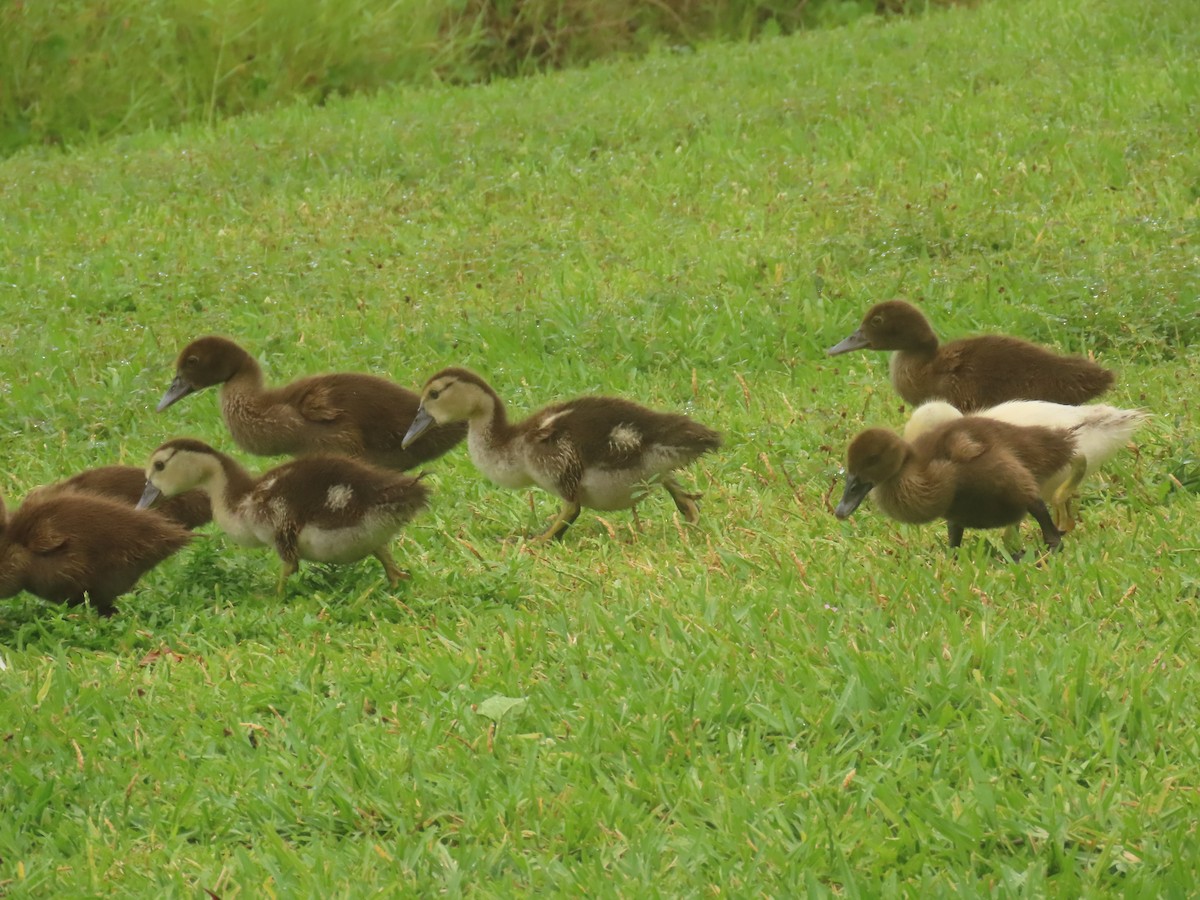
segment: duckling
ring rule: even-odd
[[[1049,550],[1058,548],[1061,537],[1040,494],[1039,484],[1070,463],[1077,451],[1074,437],[1066,431],[1035,426],[1024,427],[972,415],[939,425],[910,443],[888,429],[876,428],[861,432],[849,445],[844,493],[834,513],[841,519],[848,518],[872,490],[881,509],[890,517],[906,523],[924,523],[940,517],[947,520],[950,548],[959,547],[965,528],[995,528],[1018,524],[1026,514],[1034,515]]]
[[[391,587],[409,575],[397,567],[386,545],[406,522],[427,506],[428,489],[417,479],[346,457],[309,455],[272,469],[256,480],[231,457],[199,441],[180,437],[164,443],[152,453],[145,474],[145,489],[138,508],[150,507],[160,496],[171,497],[196,488],[210,496],[215,523],[237,544],[249,547],[273,546],[283,563],[277,589],[282,596],[288,578],[297,571],[300,559],[329,563],[350,563],[372,554],[381,562]]]
[[[1037,401],[1011,401],[973,414],[1017,425],[1037,425],[1071,431],[1075,436],[1077,455],[1068,466],[1052,474],[1041,483],[1042,496],[1052,509],[1056,527],[1065,533],[1076,526],[1074,508],[1080,483],[1104,464],[1129,440],[1132,434],[1148,417],[1144,411],[1121,409],[1107,405],[1073,406]],[[918,436],[942,423],[960,418],[963,414],[944,401],[930,401],[916,408],[903,431],[904,439],[911,442]]]
[[[133,466],[111,465],[87,470],[62,481],[36,488],[30,492],[29,497],[42,497],[65,492],[95,494],[122,502],[133,508],[141,497],[145,484],[144,470]],[[200,527],[212,520],[211,507],[207,496],[202,491],[188,491],[155,506],[153,510],[189,530]]]
[[[276,389],[264,389],[262,370],[253,357],[233,341],[221,336],[206,336],[189,343],[178,356],[176,376],[156,407],[161,412],[187,395],[220,383],[222,416],[236,444],[250,454],[269,455],[343,454],[361,458],[374,465],[403,471],[439,457],[458,444],[466,435],[466,426],[458,425],[435,429],[418,450],[404,450],[401,440],[419,405],[418,395],[386,379],[364,374],[338,373],[306,377]]]
[[[873,305],[857,330],[826,352],[831,356],[865,348],[896,351],[891,358],[890,373],[893,386],[904,400],[914,405],[933,399],[943,399],[967,413],[1011,400],[1039,400],[1072,405],[1084,403],[1104,393],[1114,382],[1114,374],[1086,358],[1062,356],[1013,337],[993,335],[956,340],[941,346],[923,313],[905,301],[893,300]]]
[[[602,510],[633,508],[647,482],[658,479],[688,523],[699,521],[698,494],[685,491],[670,473],[721,445],[719,433],[680,414],[656,412],[624,399],[592,396],[547,406],[518,424],[510,424],[501,398],[480,376],[462,368],[446,368],[429,378],[422,391],[420,407],[403,441],[407,448],[435,424],[468,422],[468,451],[477,468],[493,482],[509,489],[536,485],[562,498],[562,509],[547,531],[534,540],[561,539],[584,507]]]
[[[10,519],[0,498],[0,597],[10,597],[24,590],[48,601],[79,605],[88,599],[98,614],[107,618],[117,612],[116,598],[130,590],[143,574],[184,546],[193,537],[188,530],[162,516],[137,510],[118,501],[93,494],[62,491],[27,498]]]

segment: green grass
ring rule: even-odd
[[[31,145],[78,145],[120,134],[190,122],[212,123],[226,116],[267,109],[299,100],[321,105],[330,97],[373,92],[390,85],[476,82],[588,63],[619,55],[639,55],[656,46],[691,48],[704,41],[778,35],[808,27],[839,24],[876,12],[913,13],[963,0],[826,0],[660,0],[654,3],[623,0],[224,0],[41,0],[0,5],[0,155]]]
[[[375,561],[339,568],[305,567],[282,604],[272,597],[276,560],[208,537],[150,573],[111,622],[21,596],[0,606],[0,888],[16,896],[292,896],[586,894],[641,896],[1187,896],[1198,878],[1200,668],[1196,664],[1195,344],[1200,323],[1195,132],[1200,37],[1186,3],[1029,0],[929,16],[472,88],[409,90],[165,134],[134,135],[78,154],[0,161],[0,429],[6,498],[91,464],[141,461],[166,437],[192,434],[230,450],[211,391],[154,414],[179,346],[202,332],[229,332],[257,352],[274,382],[333,368],[381,372],[413,385],[444,364],[466,364],[486,374],[516,410],[599,389],[689,413],[726,433],[727,447],[688,472],[705,496],[700,526],[682,528],[661,491],[632,516],[585,512],[561,546],[531,551],[512,539],[548,519],[554,499],[488,486],[460,452],[430,467],[435,506],[395,546],[413,580],[391,593]],[[904,422],[881,356],[823,357],[874,300],[902,293],[920,302],[945,336],[1000,330],[1096,357],[1121,373],[1110,402],[1149,408],[1155,419],[1085,492],[1081,526],[1044,565],[999,563],[994,539],[974,534],[952,560],[942,527],[898,527],[867,506],[843,525],[829,512],[846,444],[861,427]],[[484,703],[497,696],[525,701],[501,715]]]

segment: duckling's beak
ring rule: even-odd
[[[179,400],[196,390],[182,375],[177,375],[173,380],[156,407],[156,412],[161,412]]]
[[[161,495],[160,489],[147,480],[147,482],[141,497],[136,505],[135,509],[149,509],[158,500]]]
[[[870,341],[863,333],[861,329],[858,329],[833,347],[827,350],[827,355],[833,356],[848,352],[865,348],[870,346]]]
[[[838,519],[843,520],[849,517],[858,507],[875,485],[851,473],[847,473],[845,481],[843,496],[835,509],[835,514]]]
[[[434,419],[425,409],[421,404],[410,427],[402,440],[402,449],[406,449],[409,445],[419,438],[426,430],[436,423]]]

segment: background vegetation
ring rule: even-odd
[[[593,61],[616,54],[639,54],[656,45],[686,48],[716,38],[746,39],[791,32],[803,27],[844,22],[873,11],[906,12],[955,0],[705,0],[658,0],[397,0],[103,0],[17,0],[0,5],[0,155],[30,144],[61,144],[187,122],[212,122],[225,115],[261,110],[298,99],[322,104],[331,96],[373,91],[393,83],[473,82]]]
[[[376,564],[305,568],[283,604],[272,598],[276,562],[209,535],[150,574],[111,622],[18,596],[0,606],[0,881],[12,896],[360,896],[381,893],[806,896],[1188,896],[1200,877],[1195,435],[1200,171],[1194,150],[1200,40],[1189,5],[1161,0],[1031,0],[674,54],[483,86],[407,89],[163,133],[140,133],[72,154],[22,153],[0,163],[0,449],[6,498],[89,465],[142,460],[166,437],[188,433],[230,449],[211,391],[154,414],[179,347],[202,332],[234,334],[260,356],[273,382],[334,368],[374,371],[413,385],[446,363],[484,372],[519,413],[553,399],[602,389],[692,414],[726,433],[727,447],[687,473],[705,495],[699,527],[683,527],[660,491],[640,515],[584,513],[563,545],[533,551],[514,538],[542,527],[555,502],[486,485],[461,452],[430,467],[435,505],[395,547],[414,579],[391,593]],[[1096,357],[1120,373],[1110,402],[1151,409],[1154,419],[1086,494],[1080,528],[1053,559],[1005,566],[982,534],[949,559],[942,527],[898,527],[867,507],[843,525],[829,513],[846,443],[863,426],[904,422],[881,356],[824,357],[874,300],[898,293],[920,302],[945,336],[1000,330]]]

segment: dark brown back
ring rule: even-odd
[[[145,472],[137,467],[113,465],[87,470],[69,478],[37,489],[40,495],[76,491],[108,497],[134,507],[140,499],[146,484]],[[194,489],[169,499],[160,500],[153,508],[155,512],[188,529],[194,529],[212,521],[211,505],[206,493]]]

